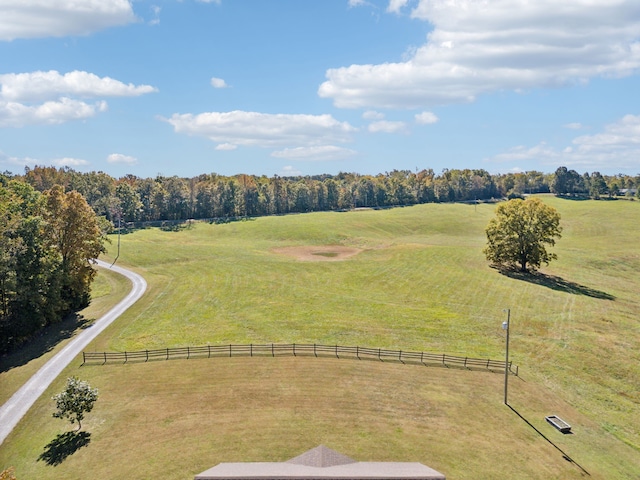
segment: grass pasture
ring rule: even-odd
[[[241,343],[316,343],[376,347],[499,359],[504,356],[503,309],[511,308],[511,354],[522,375],[510,378],[510,409],[502,404],[502,374],[368,361],[303,358],[255,358],[209,359],[81,367],[74,362],[34,407],[0,448],[0,467],[15,465],[18,478],[104,478],[187,478],[222,461],[281,461],[323,443],[359,460],[420,461],[447,474],[447,479],[565,479],[590,477],[626,479],[640,478],[640,319],[640,243],[637,239],[640,211],[639,202],[574,201],[545,197],[562,214],[563,236],[554,250],[560,257],[533,280],[506,276],[488,267],[481,251],[485,242],[484,229],[495,208],[490,205],[427,205],[387,210],[313,214],[263,218],[220,225],[197,224],[191,229],[173,232],[150,229],[123,236],[120,260],[144,275],[150,285],[146,296],[92,344],[90,350],[133,350],[194,345]],[[50,396],[61,389],[67,375],[77,374],[99,388],[102,396],[84,423],[91,440],[55,467],[39,459],[47,445],[69,425],[52,418]],[[333,245],[361,249],[359,254],[337,262],[330,253],[317,255],[333,261],[302,261],[280,252],[282,248]],[[561,435],[545,423],[544,415],[557,414],[573,425],[574,435]],[[555,448],[517,415],[517,412],[555,444]],[[567,462],[558,448],[577,462]]]

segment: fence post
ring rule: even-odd
[[[315,342],[313,346],[314,348],[314,354],[316,358],[317,356],[316,345]]]
[[[232,355],[232,344],[229,344],[229,356],[231,359]]]
[[[170,359],[169,358],[169,348],[167,348],[166,351],[166,360]]]
[[[381,350],[379,347],[378,352],[378,357],[380,361],[382,361],[381,358]]]
[[[124,353],[125,353],[125,363],[127,363],[128,359],[126,350]]]
[[[188,345],[187,350],[188,356],[187,354],[187,359],[190,359],[190,348]]]
[[[335,348],[335,353],[337,358],[339,358],[338,351],[338,345],[336,345]]]
[[[83,360],[82,365],[84,365],[86,360],[85,356],[85,352],[83,350]]]
[[[150,351],[146,350],[146,360],[144,361],[148,361],[149,356],[149,352]]]
[[[272,357],[275,357],[274,349],[274,345],[272,342],[271,346],[272,352]]]
[[[424,364],[423,358],[424,354],[424,352],[421,352],[421,364]]]
[[[359,346],[356,346],[356,355],[358,359],[360,359],[359,354]]]
[[[107,361],[107,354],[108,353],[104,352],[104,362],[106,365]]]
[[[443,365],[446,365],[446,359],[445,361],[446,354],[443,354],[442,357],[442,361]]]
[[[211,356],[211,347],[208,343],[208,358],[212,357]]]
[[[399,353],[399,360],[402,364],[403,363],[402,360],[402,350],[400,350]]]
[[[296,357],[296,351],[295,346],[296,346],[294,342],[293,345],[293,356]]]
[[[250,344],[250,357],[254,356],[252,354],[252,344]]]

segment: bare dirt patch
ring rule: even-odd
[[[327,245],[323,246],[297,246],[276,248],[271,251],[288,256],[304,261],[342,261],[356,255],[362,251],[362,249],[337,245]]]

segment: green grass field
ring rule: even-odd
[[[634,479],[640,477],[640,321],[640,243],[637,238],[640,203],[625,201],[574,201],[545,196],[544,201],[561,211],[564,233],[555,250],[559,257],[536,280],[508,277],[488,267],[481,250],[485,243],[484,228],[493,214],[493,205],[426,205],[385,210],[269,217],[220,225],[199,224],[181,231],[142,230],[122,237],[121,263],[137,270],[150,283],[146,296],[91,345],[89,350],[132,350],[194,345],[241,343],[317,343],[377,347],[499,359],[504,357],[503,309],[511,309],[511,357],[522,375],[510,379],[510,405],[557,446],[553,446],[502,402],[502,374],[368,361],[303,358],[207,359],[82,367],[76,361],[46,393],[0,448],[0,469],[14,464],[18,478],[85,478],[89,471],[94,478],[188,478],[222,461],[281,461],[322,443],[360,460],[420,461],[445,473],[448,479],[583,478],[585,469],[592,478]],[[88,380],[102,392],[95,409],[84,422],[91,440],[55,467],[39,459],[51,441],[71,427],[52,417],[51,395],[60,390],[66,377],[73,374]],[[343,261],[302,261],[276,252],[277,247],[343,245],[362,249],[361,253]],[[561,435],[543,420],[555,413],[573,425],[574,435]],[[29,365],[1,372],[2,387],[16,382],[6,378]],[[575,461],[564,460],[558,447]]]

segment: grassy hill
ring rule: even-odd
[[[510,409],[502,404],[503,376],[493,373],[364,361],[305,358],[211,359],[79,367],[79,360],[65,372],[85,378],[102,391],[96,408],[85,421],[91,440],[55,467],[38,458],[67,426],[52,417],[50,396],[61,389],[65,378],[60,378],[0,448],[0,467],[15,465],[18,478],[84,478],[90,470],[94,478],[187,478],[221,461],[281,461],[322,443],[360,460],[420,461],[445,473],[449,479],[568,478],[633,478],[640,477],[640,367],[639,340],[640,243],[637,239],[640,203],[624,201],[573,201],[547,197],[543,200],[561,211],[564,233],[555,250],[559,258],[535,278],[508,277],[488,267],[481,251],[485,243],[484,228],[493,214],[493,205],[426,205],[394,209],[268,217],[220,225],[199,224],[181,231],[142,230],[122,237],[121,262],[144,274],[151,288],[145,297],[91,345],[90,350],[132,350],[194,345],[241,343],[316,343],[377,347],[499,359],[504,357],[503,309],[511,309],[511,354],[522,375],[510,381]],[[573,425],[574,435],[562,435],[544,422],[544,415],[557,414]],[[282,251],[282,247],[315,247],[316,261],[300,260]],[[338,245],[359,249],[359,254],[337,262],[327,246]]]

